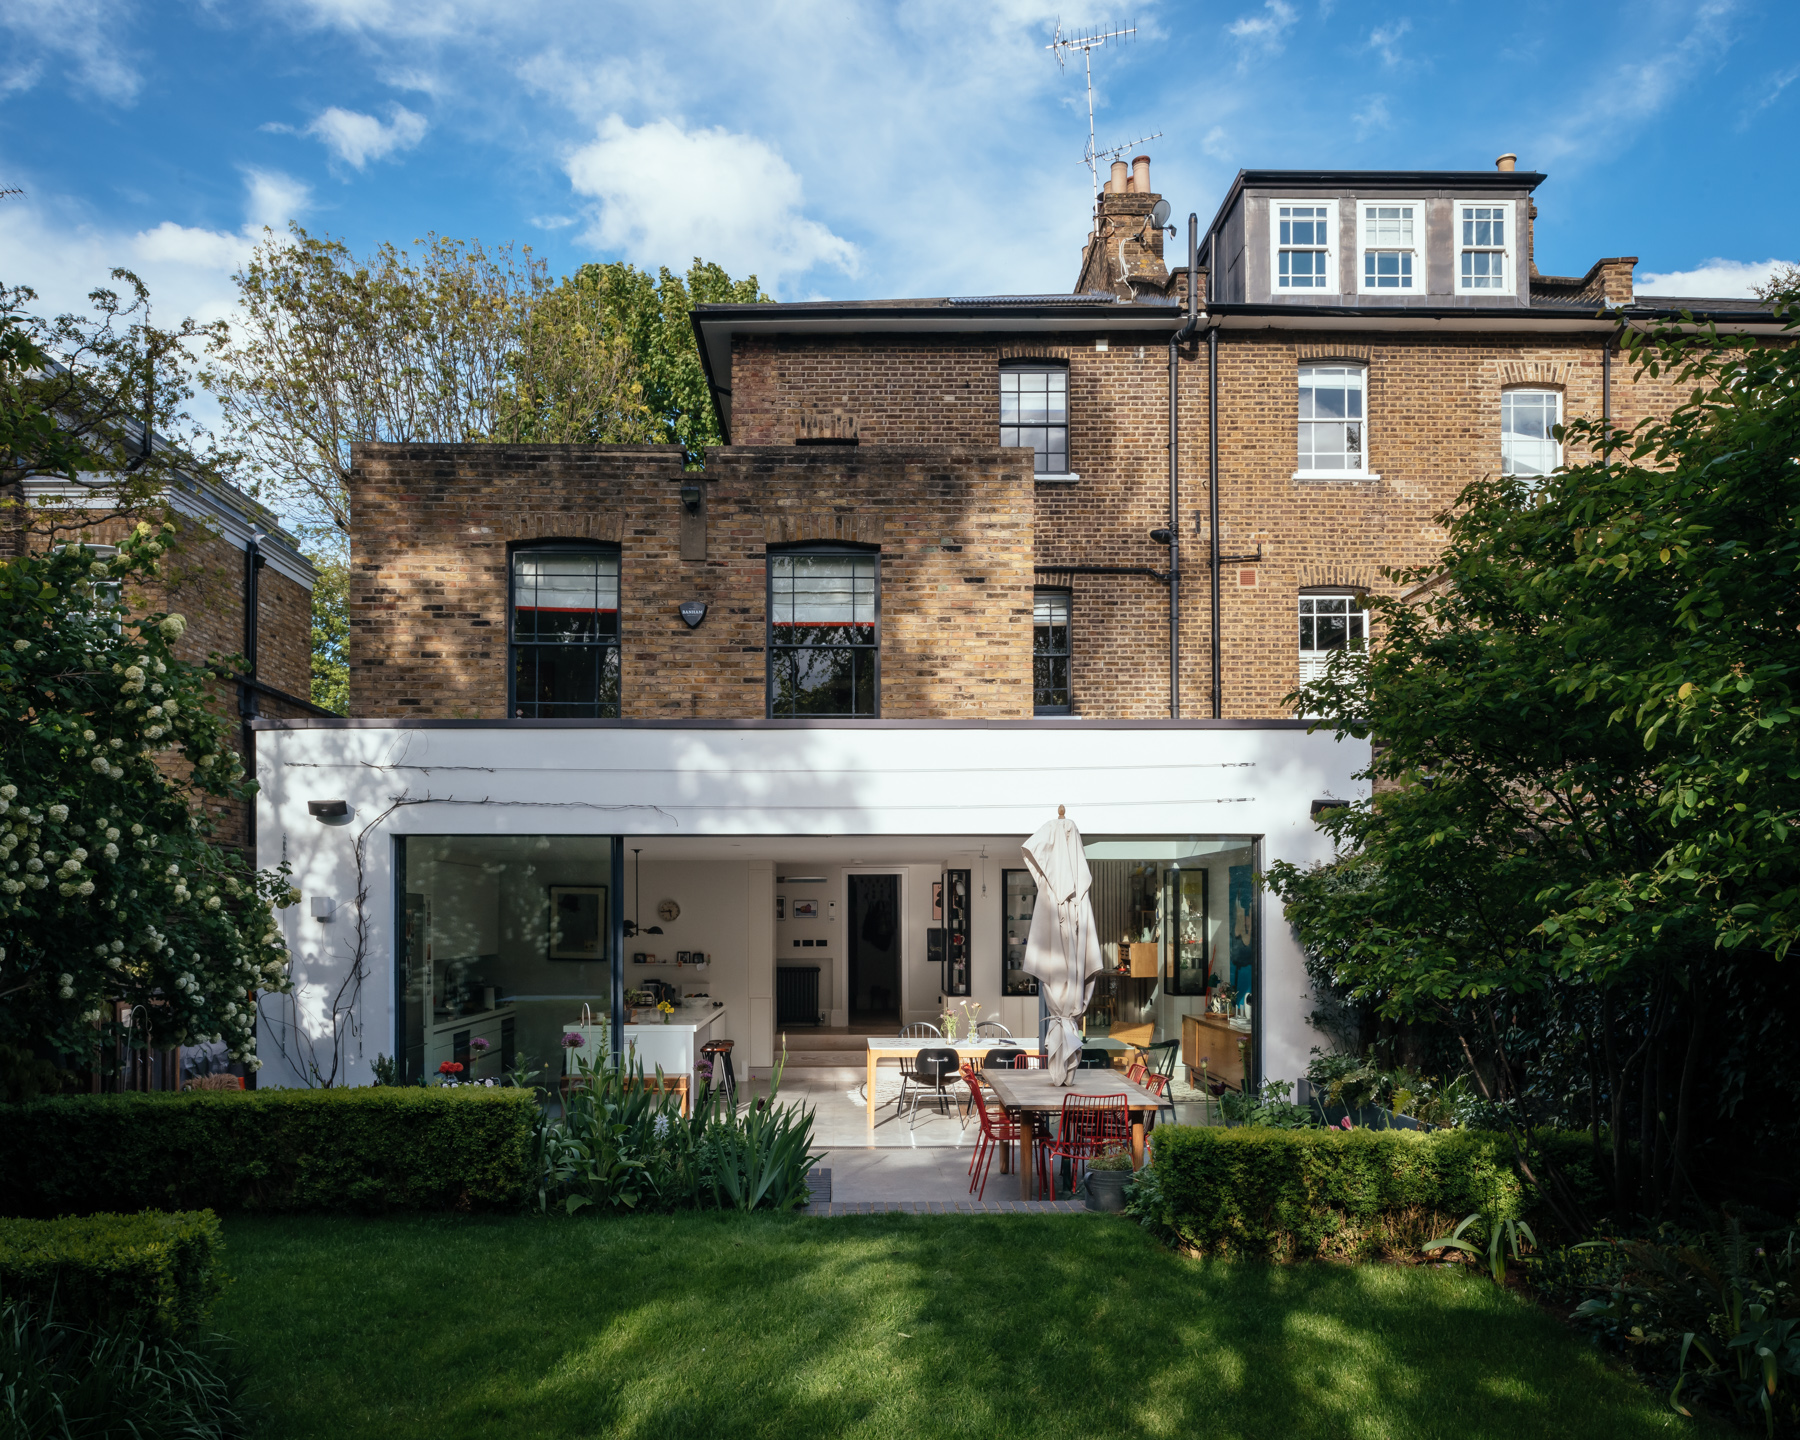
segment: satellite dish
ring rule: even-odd
[[[1171,211],[1170,203],[1165,199],[1161,199],[1156,203],[1151,213],[1151,224],[1157,228],[1162,228],[1167,224]]]

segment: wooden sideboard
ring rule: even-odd
[[[1251,1031],[1234,1029],[1226,1017],[1214,1015],[1185,1014],[1182,1018],[1181,1055],[1183,1064],[1188,1068],[1190,1084],[1200,1085],[1203,1060],[1207,1074],[1211,1079],[1225,1082],[1230,1088],[1240,1091],[1244,1088],[1251,1048]]]

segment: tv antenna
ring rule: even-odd
[[[1065,69],[1069,55],[1078,49],[1083,54],[1089,121],[1089,135],[1083,159],[1090,171],[1096,206],[1100,192],[1099,168],[1102,161],[1109,162],[1139,145],[1162,136],[1162,131],[1101,151],[1096,148],[1091,60],[1092,51],[1111,41],[1125,42],[1136,35],[1135,24],[1119,29],[1101,32],[1095,29],[1078,30],[1065,37],[1058,19],[1053,42],[1045,48],[1054,53],[1060,67]]]

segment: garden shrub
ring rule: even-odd
[[[0,1214],[43,1215],[152,1208],[234,1211],[389,1211],[504,1209],[520,1206],[536,1189],[532,1134],[536,1105],[529,1091],[481,1087],[405,1089],[367,1088],[60,1097],[0,1108]]]
[[[251,1433],[243,1376],[229,1345],[218,1335],[176,1339],[165,1335],[70,1323],[40,1307],[0,1300],[0,1436],[57,1440],[230,1440]]]
[[[1153,1145],[1153,1200],[1133,1207],[1155,1230],[1199,1252],[1227,1256],[1366,1258],[1381,1255],[1417,1255],[1419,1245],[1476,1211],[1507,1218],[1527,1213],[1532,1196],[1516,1171],[1513,1144],[1504,1134],[1471,1131],[1327,1130],[1158,1126]]]
[[[26,1304],[74,1326],[94,1325],[113,1331],[174,1337],[195,1334],[223,1284],[218,1255],[222,1242],[219,1220],[211,1211],[88,1215],[50,1220],[0,1218],[0,1300]]]

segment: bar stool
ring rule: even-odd
[[[710,1060],[712,1073],[708,1088],[712,1089],[717,1085],[722,1064],[727,1095],[734,1112],[737,1105],[737,1096],[732,1053],[734,1042],[730,1039],[720,1039],[707,1042],[700,1052]]]

